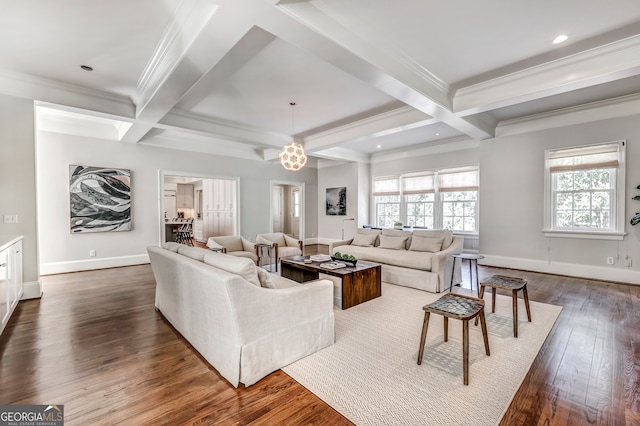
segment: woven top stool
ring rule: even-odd
[[[522,278],[512,277],[500,275],[494,275],[484,280],[480,284],[480,293],[479,297],[482,298],[484,294],[485,287],[492,287],[492,313],[495,313],[496,297],[496,289],[502,289],[511,291],[512,295],[513,315],[513,323],[514,337],[518,338],[518,301],[517,292],[522,289],[528,321],[531,322],[531,317],[527,287],[527,280]]]
[[[469,320],[475,318],[480,318],[486,354],[488,357],[490,354],[489,345],[484,312],[484,300],[459,294],[447,293],[439,299],[422,307],[425,312],[418,357],[417,364],[421,365],[422,361],[427,332],[430,315],[431,313],[443,315],[444,319],[444,342],[448,341],[448,319],[451,318],[462,320],[463,324],[463,376],[464,385],[468,385],[469,343]]]

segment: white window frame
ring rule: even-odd
[[[546,237],[559,238],[577,238],[592,239],[623,240],[625,233],[625,188],[626,140],[609,142],[549,150],[545,150],[545,167],[544,176],[545,180],[544,207],[544,225],[543,232]],[[615,185],[612,190],[614,194],[611,198],[610,227],[606,229],[588,228],[560,228],[555,225],[556,208],[555,187],[553,172],[554,166],[556,171],[593,170],[607,168],[615,168],[615,179],[611,182]],[[584,164],[578,164],[579,160],[566,162],[571,164],[564,166],[558,166],[554,159],[563,158],[576,158],[591,155],[600,152],[609,152],[617,146],[617,160],[604,163],[594,160],[592,164],[588,159]]]
[[[443,229],[443,205],[442,192],[476,191],[477,196],[475,202],[475,218],[476,230],[471,232],[454,230],[454,234],[475,236],[479,235],[479,207],[480,203],[479,178],[479,165],[473,165],[448,169],[432,170],[401,175],[373,177],[372,194],[373,216],[372,225],[378,227],[378,221],[376,196],[385,195],[399,195],[399,220],[407,226],[407,199],[405,195],[421,193],[434,193],[434,220],[433,229]],[[443,177],[458,174],[463,175],[469,172],[475,172],[475,181],[469,184],[462,183],[458,185],[449,185],[441,191],[439,187],[443,185]],[[389,179],[397,179],[397,187],[391,188],[384,192],[376,188],[376,181],[383,181]],[[430,183],[420,182],[420,178],[431,179]]]

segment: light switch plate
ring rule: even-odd
[[[18,215],[9,215],[5,214],[4,217],[4,223],[7,224],[17,224],[18,222]]]

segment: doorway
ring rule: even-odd
[[[239,235],[240,231],[238,193],[239,179],[232,177],[224,177],[200,174],[194,174],[187,172],[160,171],[159,181],[160,245],[166,241],[173,241],[175,230],[186,220],[192,222],[193,237],[196,242],[204,244],[210,236],[223,235]]]
[[[304,183],[280,181],[271,181],[271,232],[282,232],[297,239],[304,240]]]

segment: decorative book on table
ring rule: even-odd
[[[321,268],[328,269],[336,269],[345,268],[346,266],[346,264],[341,262],[328,262],[320,265]]]
[[[318,254],[316,255],[312,255],[308,258],[311,260],[315,262],[321,262],[330,261],[332,256],[323,254]]]

